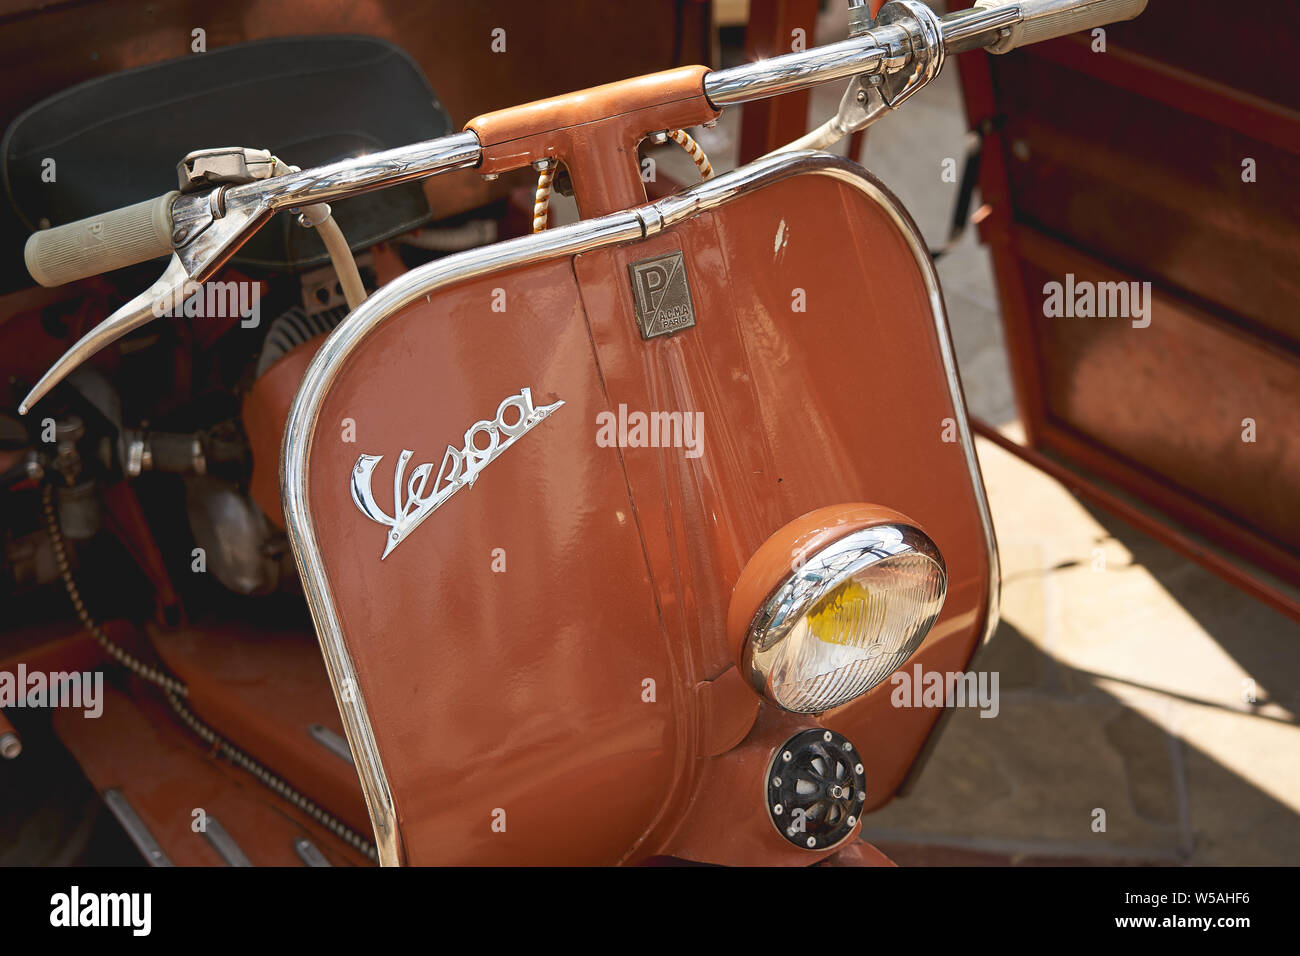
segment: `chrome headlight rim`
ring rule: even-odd
[[[853,702],[881,683],[916,652],[942,612],[948,581],[946,564],[936,544],[922,529],[904,521],[889,521],[858,528],[813,550],[802,562],[795,562],[792,570],[760,604],[747,629],[740,656],[741,671],[764,699],[790,714],[819,715]],[[933,614],[919,621],[893,668],[871,684],[856,693],[822,707],[802,708],[786,705],[770,682],[770,673],[755,661],[756,654],[780,644],[816,603],[842,583],[883,562],[915,554],[933,563],[939,575],[938,600]]]

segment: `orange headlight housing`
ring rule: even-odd
[[[788,524],[769,538],[741,572],[730,606],[728,631],[740,670],[761,695],[788,712],[819,714],[847,703],[883,681],[919,647],[942,609],[947,587],[946,566],[936,545],[915,522],[896,512],[875,505],[851,504],[820,509]]]

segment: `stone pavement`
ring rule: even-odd
[[[1084,506],[1061,485],[991,443],[979,440],[979,452],[999,541],[1003,572],[1002,623],[971,667],[1000,674],[1000,710],[994,719],[982,719],[973,708],[950,711],[934,749],[907,794],[864,820],[865,835],[901,863],[1002,863],[1293,864],[1300,858],[1300,628],[1118,520]],[[1097,809],[1105,810],[1105,833],[1092,829]],[[1015,425],[1003,431],[1021,441]]]

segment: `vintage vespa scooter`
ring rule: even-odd
[[[262,742],[211,729],[222,688],[181,681],[103,639],[102,644],[169,699],[176,714],[220,754],[285,796],[320,832],[386,864],[629,863],[660,856],[738,865],[885,861],[856,837],[863,815],[891,799],[940,712],[891,707],[888,677],[905,662],[938,672],[961,672],[997,620],[998,558],[935,270],[914,223],[884,186],[858,165],[818,150],[896,108],[939,73],[947,55],[984,48],[994,52],[1139,15],[1146,0],[986,0],[942,18],[912,0],[893,0],[876,17],[854,3],[852,37],[840,43],[724,70],[676,69],[478,117],[457,135],[302,171],[247,149],[222,151],[243,161],[212,185],[35,234],[26,249],[30,270],[47,285],[170,254],[161,280],[77,342],[30,392],[24,413],[83,361],[209,279],[276,212],[293,211],[320,229],[334,200],[451,170],[539,169],[539,227],[553,175],[568,172],[582,221],[446,257],[408,272],[360,302],[333,333],[290,350],[245,400],[263,408],[248,433],[264,488],[277,466],[283,502],[261,501],[286,524],[373,830],[374,843],[322,807],[323,791],[304,770],[287,780]],[[837,117],[791,146],[657,202],[646,202],[637,146],[711,121],[731,105],[844,78],[851,81]],[[127,807],[136,843],[165,859],[164,819]],[[354,271],[345,243],[329,243],[346,288]]]

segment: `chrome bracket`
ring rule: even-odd
[[[873,74],[854,77],[843,95],[836,117],[831,121],[837,140],[866,128],[891,109],[883,98],[880,88],[882,77]]]
[[[893,0],[882,8],[873,27],[897,26],[896,31],[880,30],[877,34],[886,53],[884,62],[899,72],[874,72],[856,76],[850,82],[830,126],[836,140],[865,129],[889,111],[895,109],[939,74],[945,59],[940,20],[926,4],[910,0]],[[901,72],[902,66],[910,62],[913,68],[910,72]],[[850,35],[858,35],[856,25]]]
[[[909,49],[900,52],[904,61],[911,59],[911,72],[888,72],[879,78],[879,92],[888,108],[895,109],[938,75],[945,61],[945,51],[941,20],[927,5],[916,0],[892,0],[880,10],[876,21],[878,26],[898,25],[905,30]]]
[[[856,37],[863,36],[875,26],[868,0],[848,0],[849,6],[849,37]]]

